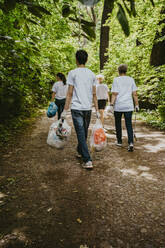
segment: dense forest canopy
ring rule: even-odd
[[[49,101],[51,85],[54,80],[57,72],[64,72],[67,76],[68,70],[75,68],[75,51],[80,48],[86,49],[89,55],[88,67],[96,73],[100,73],[100,64],[102,63],[102,72],[106,77],[106,81],[109,86],[112,84],[113,79],[117,74],[117,67],[120,63],[124,63],[128,64],[128,74],[134,77],[139,88],[140,104],[142,108],[151,109],[155,109],[159,106],[163,106],[165,101],[165,67],[164,63],[165,39],[164,33],[165,27],[165,1],[161,0],[145,0],[122,0],[109,1],[110,6],[109,13],[105,14],[103,10],[107,8],[107,0],[94,1],[94,4],[84,5],[84,1],[72,0],[74,1],[66,0],[0,0],[0,106],[0,113],[1,127],[10,119],[21,116],[28,116],[34,109],[42,106]],[[100,57],[100,48],[105,47]],[[99,34],[103,29],[103,37]],[[105,37],[110,40],[105,42]],[[103,63],[104,55],[106,58]]]

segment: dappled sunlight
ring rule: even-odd
[[[136,175],[139,173],[134,169],[121,169],[123,170],[119,170],[123,173],[124,177],[126,175]]]
[[[151,169],[149,167],[145,166],[138,166],[138,168],[136,169],[143,171],[149,171]]]
[[[133,168],[125,169],[121,169],[120,171],[123,175],[124,176],[136,176],[137,179],[139,179],[143,178],[148,180],[157,181],[156,177],[155,179],[154,176],[150,173],[146,171],[148,171],[151,169],[145,166],[138,166],[137,169]]]
[[[157,179],[153,177],[153,175],[147,172],[142,172],[139,176],[139,177],[143,177],[149,180],[156,181],[157,181]]]
[[[3,194],[5,193],[0,192],[0,199],[1,199],[7,196],[8,195]]]
[[[157,144],[156,145],[150,142],[150,143],[143,145],[143,146],[147,151],[156,153],[162,150],[163,148],[165,152],[165,143],[164,139],[160,139],[158,140],[157,138]]]

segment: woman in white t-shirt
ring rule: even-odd
[[[122,115],[124,115],[127,132],[128,138],[128,151],[133,151],[134,148],[133,143],[133,137],[132,118],[132,114],[134,110],[134,103],[135,105],[135,111],[139,111],[138,97],[137,94],[137,87],[133,78],[126,75],[127,69],[127,65],[123,64],[121,64],[118,68],[119,76],[115,78],[114,79],[112,86],[112,95],[110,107],[112,110],[114,109],[115,124],[116,130],[117,143],[115,144],[118,146],[122,146],[122,122],[121,124]]]
[[[54,83],[52,89],[52,98],[51,100],[53,103],[55,98],[55,104],[57,105],[58,109],[58,121],[61,117],[61,114],[63,111],[65,104],[66,96],[67,92],[67,88],[65,75],[61,73],[57,73],[56,78],[57,78],[57,82]]]
[[[104,110],[106,106],[107,101],[107,99],[109,103],[109,91],[108,87],[104,82],[103,84],[104,78],[104,76],[100,74],[101,75],[97,75],[96,77],[98,81],[98,83],[96,87],[96,93],[98,101],[98,107],[100,114],[100,118],[103,125],[104,127]]]

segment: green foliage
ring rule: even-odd
[[[119,7],[117,14],[117,18],[126,36],[129,36],[130,34],[129,24],[124,10],[121,4],[118,3],[118,7]]]
[[[164,123],[165,121],[165,102],[164,105],[159,105],[158,108],[159,113],[161,118]]]
[[[138,119],[143,120],[148,124],[153,127],[156,128],[161,129],[159,130],[165,131],[165,122],[161,120],[160,116],[158,112],[159,111],[153,111],[155,110],[150,111],[148,110],[144,110],[139,113],[138,114]]]

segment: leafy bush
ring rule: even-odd
[[[165,104],[163,105],[159,105],[158,108],[159,113],[161,118],[164,123],[165,121]]]

